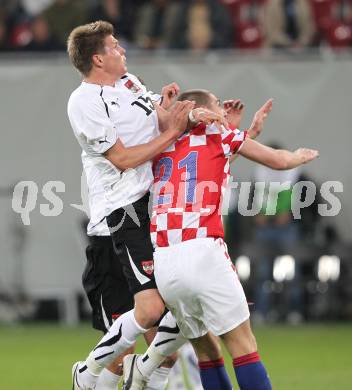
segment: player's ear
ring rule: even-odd
[[[93,65],[99,68],[101,68],[103,64],[103,60],[101,55],[99,54],[94,54],[92,57],[92,61]]]

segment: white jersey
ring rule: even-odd
[[[129,147],[146,143],[159,135],[158,118],[152,102],[158,99],[158,95],[148,92],[135,76],[126,73],[113,87],[83,82],[71,95],[68,104],[68,116],[75,135],[83,150],[82,155],[82,162],[86,174],[91,218],[88,227],[88,235],[109,235],[105,219],[114,210],[132,203],[142,198],[149,189],[153,182],[152,163],[148,161],[132,170],[121,171],[102,155],[120,139],[124,146]]]

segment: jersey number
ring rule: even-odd
[[[148,116],[153,112],[154,108],[153,102],[149,96],[145,97],[141,96],[137,100],[131,103],[132,106],[136,105],[137,106],[141,108],[145,111],[147,116]]]
[[[186,168],[186,176],[185,199],[186,203],[194,203],[195,199],[196,187],[197,173],[197,169],[198,151],[192,151],[183,159],[178,163],[178,169]],[[155,176],[159,176],[162,167],[164,167],[164,171],[162,176],[159,181],[156,188],[156,193],[155,204],[159,205],[163,205],[171,203],[171,194],[163,195],[165,194],[160,194],[160,192],[172,175],[173,165],[173,161],[171,157],[164,157],[159,160],[155,169]]]

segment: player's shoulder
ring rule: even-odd
[[[101,104],[101,98],[100,94],[101,92],[101,88],[99,85],[95,85],[82,82],[71,94],[68,101],[68,112],[78,111],[87,109],[92,108]]]
[[[147,90],[145,85],[143,81],[138,77],[130,73],[127,73],[119,80],[118,85],[120,88],[129,90],[130,91],[135,94],[141,94],[146,92]]]
[[[131,73],[127,72],[124,76],[123,80],[124,78],[127,82],[127,80],[130,80],[136,84],[140,86],[143,86],[144,84],[144,82],[137,76]]]

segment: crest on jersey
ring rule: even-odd
[[[149,275],[153,274],[154,270],[154,265],[153,260],[149,261],[144,261],[141,263],[143,268],[144,272]]]
[[[127,88],[133,92],[133,93],[137,93],[141,91],[140,87],[137,86],[139,85],[136,85],[133,81],[129,79],[129,81],[128,79],[124,85],[127,87],[125,88]]]

